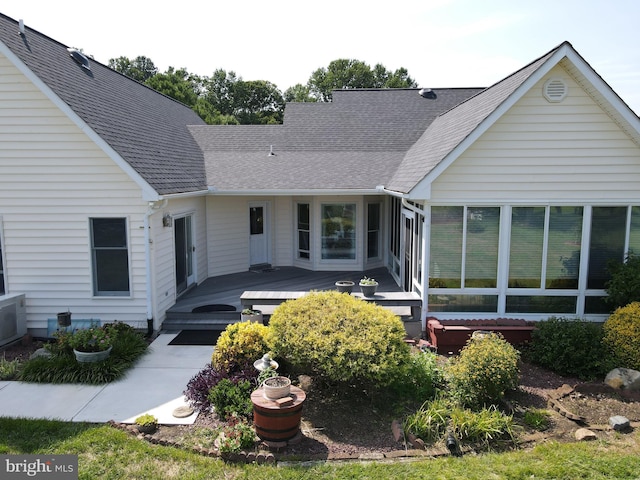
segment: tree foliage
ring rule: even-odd
[[[145,56],[139,56],[132,60],[126,57],[122,56],[117,58],[109,60],[108,66],[113,69],[139,82],[143,83],[157,74],[158,70],[152,60]]]
[[[320,101],[330,101],[332,97],[332,90],[337,89],[368,88],[413,88],[418,85],[408,74],[407,69],[401,68],[392,73],[380,64],[376,64],[373,69],[367,63],[353,59],[339,59],[333,61],[325,68],[319,68],[313,72],[308,82],[311,93]]]
[[[190,107],[208,124],[279,124],[283,119],[285,102],[304,102],[331,101],[333,89],[354,88],[412,88],[418,85],[409,75],[406,69],[400,68],[394,72],[387,70],[382,64],[377,64],[372,68],[364,62],[352,59],[338,59],[331,62],[328,67],[315,70],[305,85],[297,84],[287,89],[283,94],[274,83],[264,80],[245,81],[234,72],[217,68],[210,77],[200,76],[190,73],[184,68],[169,67],[165,72],[159,72],[151,59],[144,56],[139,56],[132,60],[122,56],[108,60],[109,67],[170,97]]]

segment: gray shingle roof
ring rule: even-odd
[[[482,89],[433,89],[437,96],[435,100],[420,97],[418,89],[368,89],[335,91],[332,103],[290,103],[286,106],[283,126],[214,126],[192,127],[191,131],[205,153],[208,185],[221,191],[244,189],[288,190],[309,189],[318,190],[351,189],[371,189],[390,180],[405,154],[435,118]],[[271,146],[276,156],[268,156]]]
[[[484,120],[504,102],[534,72],[560,47],[558,47],[506,78],[465,101],[453,109],[446,112],[435,119],[416,143],[411,147],[391,180],[384,186],[390,190],[407,193],[434,168]]]
[[[0,40],[62,100],[68,105],[160,194],[194,191],[206,188],[203,155],[186,126],[205,124],[191,109],[90,59],[90,71],[83,69],[70,57],[66,46],[34,30],[27,28],[24,36],[18,35],[18,22],[0,14]]]

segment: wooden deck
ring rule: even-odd
[[[402,292],[386,268],[382,268],[360,272],[314,272],[293,267],[283,267],[259,271],[250,271],[210,278],[181,296],[173,307],[168,310],[162,329],[166,331],[173,331],[185,329],[224,329],[229,324],[240,320],[241,305],[241,295],[248,290],[293,291],[328,290],[335,289],[335,282],[339,280],[351,280],[357,283],[364,276],[375,278],[379,284],[378,291],[391,292]],[[235,307],[236,311],[221,311],[202,313],[191,313],[194,308],[207,305],[228,305]]]

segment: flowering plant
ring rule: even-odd
[[[232,453],[236,453],[252,447],[255,443],[255,431],[250,425],[235,415],[229,417],[227,423],[221,428],[218,440],[218,446],[220,453],[225,454]]]
[[[112,346],[112,341],[107,331],[101,327],[94,326],[87,329],[82,329],[76,330],[70,338],[69,343],[73,349],[82,352],[98,352],[106,350]]]
[[[365,277],[362,278],[359,283],[361,285],[377,285],[378,282],[375,279],[371,278],[365,276]]]

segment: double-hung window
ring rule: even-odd
[[[93,293],[97,296],[130,296],[129,266],[126,218],[90,218],[91,244],[93,275]]]

